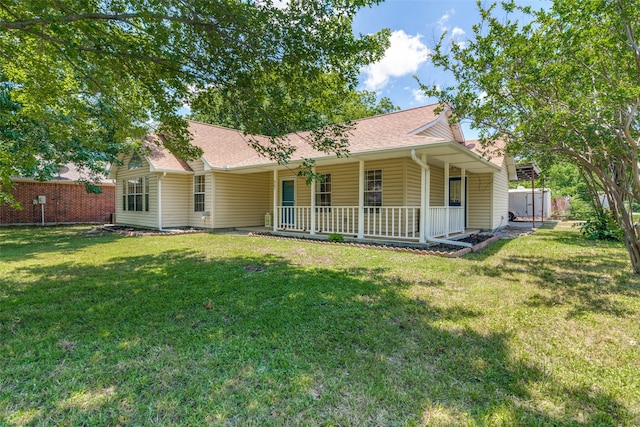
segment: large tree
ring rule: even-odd
[[[247,133],[256,133],[267,126],[272,129],[272,146],[257,148],[285,162],[288,151],[277,137],[292,123],[302,124],[328,101],[325,75],[333,75],[332,87],[341,90],[354,89],[360,67],[379,58],[387,42],[388,31],[373,35],[353,35],[351,23],[357,9],[382,0],[316,0],[289,2],[230,0],[205,1],[193,0],[0,0],[0,148],[0,197],[6,198],[11,175],[35,175],[45,179],[57,165],[71,161],[95,171],[133,145],[150,130],[163,133],[166,147],[186,159],[199,155],[198,149],[190,145],[186,122],[178,114],[179,110],[193,95],[204,96],[209,88],[215,87],[244,102],[237,116]],[[315,128],[308,141],[324,150],[344,150],[341,139],[345,131],[343,127]],[[292,97],[296,102],[266,105],[264,99],[277,100],[279,96]]]
[[[640,200],[639,152],[640,138],[640,49],[638,35],[640,31],[640,0],[556,0],[546,9],[537,11],[508,2],[484,8],[478,3],[483,21],[474,27],[474,38],[465,44],[447,44],[443,37],[435,50],[433,63],[453,73],[457,84],[441,89],[423,86],[425,91],[452,105],[458,118],[469,118],[480,128],[483,140],[489,144],[498,137],[507,140],[507,149],[514,153],[532,154],[539,159],[552,158],[576,164],[588,185],[593,189],[605,193],[615,220],[624,231],[624,239],[634,271],[640,274],[640,237],[633,221],[631,208],[633,200]]]
[[[315,98],[319,101],[313,115],[307,115],[299,120],[290,121],[281,123],[282,128],[276,128],[263,121],[257,124],[260,128],[258,134],[272,136],[284,133],[303,131],[319,128],[327,125],[350,122],[363,118],[399,110],[388,97],[382,97],[379,101],[375,92],[354,90],[348,87],[336,88],[327,83],[325,88],[326,92],[320,97]],[[189,118],[196,121],[214,124],[241,130],[246,130],[246,121],[241,118],[247,100],[240,97],[230,96],[229,91],[209,88],[195,96],[190,106],[191,110]],[[294,112],[291,104],[297,102],[293,96],[279,96],[277,100],[267,99],[262,100],[266,109],[274,108],[278,109],[285,108]],[[314,103],[314,99],[307,99],[304,103]],[[333,76],[327,75],[328,81]]]

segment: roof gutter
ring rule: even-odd
[[[425,236],[425,240],[431,243],[440,244],[447,244],[455,246],[459,246],[467,248],[471,248],[473,245],[469,243],[463,242],[459,242],[454,240],[446,239],[441,239]],[[412,160],[416,163],[426,172],[430,171],[428,164],[424,162],[424,161],[417,157],[415,148],[410,151]],[[427,218],[425,214],[425,223]]]

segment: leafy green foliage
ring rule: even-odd
[[[447,43],[444,35],[434,52],[433,63],[451,72],[457,81],[456,86],[442,88],[422,86],[426,92],[453,106],[457,119],[468,118],[479,127],[484,144],[491,144],[498,138],[506,140],[508,152],[534,157],[541,163],[565,162],[576,166],[595,209],[600,210],[597,193],[603,192],[609,201],[614,219],[624,231],[624,239],[634,269],[640,274],[640,240],[633,226],[632,211],[633,201],[640,201],[639,149],[640,145],[640,43],[636,36],[640,33],[640,0],[557,0],[547,9],[535,11],[530,7],[520,7],[512,1],[501,3],[503,10],[494,5],[484,8],[478,3],[483,21],[474,27],[474,38],[465,45]]]
[[[586,220],[596,215],[595,211],[591,203],[575,196],[571,201],[569,205],[568,219],[575,220]]]
[[[328,241],[331,242],[338,243],[342,243],[344,242],[344,238],[342,234],[338,233],[333,233],[328,236]]]
[[[579,227],[582,234],[589,239],[594,240],[607,240],[622,241],[622,231],[619,225],[613,218],[609,209],[602,212],[593,211]]]
[[[395,106],[388,97],[384,97],[378,101],[375,92],[365,91],[358,91],[345,87],[327,85],[321,88],[323,92],[312,98],[307,93],[302,103],[311,103],[318,99],[323,99],[314,115],[308,115],[282,124],[282,128],[277,129],[272,126],[266,126],[262,121],[258,121],[258,134],[270,136],[275,136],[279,134],[316,129],[333,124],[347,123],[362,118],[396,111],[400,108]],[[190,118],[193,120],[246,131],[247,129],[241,113],[245,108],[243,104],[247,101],[226,91],[211,88],[198,93],[192,102]],[[283,102],[292,104],[294,93],[290,96],[281,97],[277,100],[267,99],[263,101],[265,108],[281,108]],[[299,113],[290,105],[285,107]],[[333,80],[328,74],[325,81]],[[329,98],[332,102],[323,102]]]
[[[4,100],[0,112],[3,125],[0,176],[5,187],[10,187],[9,176],[38,170],[42,178],[48,177],[54,164],[75,162],[96,172],[103,171],[105,162],[117,162],[117,153],[131,149],[149,131],[161,133],[166,147],[184,159],[196,158],[201,151],[190,145],[187,124],[177,111],[195,95],[205,93],[213,87],[241,106],[234,113],[243,130],[254,134],[265,128],[273,138],[263,151],[285,161],[290,153],[277,137],[291,128],[310,129],[308,119],[329,110],[333,88],[354,88],[360,67],[380,57],[387,42],[388,30],[372,35],[353,35],[351,23],[357,10],[380,0],[290,2],[284,7],[276,7],[271,0],[252,2],[237,0],[220,2],[144,0],[102,2],[78,0],[52,2],[34,1],[4,1],[0,7],[0,79]],[[331,151],[331,140],[341,140],[344,131],[340,128],[321,127],[307,139]],[[325,77],[331,72],[330,83]]]

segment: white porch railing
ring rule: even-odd
[[[315,219],[316,232],[329,234],[334,233],[358,235],[358,207],[316,207],[316,221]]]
[[[311,216],[315,214],[315,233],[358,235],[358,224],[360,208],[352,206],[346,207],[317,207],[313,209],[308,206],[296,206],[292,207],[278,206],[277,229],[287,231],[311,232],[312,222]],[[414,240],[418,240],[420,236],[420,207],[388,207],[363,207],[363,233],[364,237],[392,238]],[[464,232],[464,207],[449,207],[449,218],[447,230],[447,207],[430,207],[428,218],[429,226],[428,237],[435,237]]]
[[[311,231],[311,207],[305,206],[279,206],[278,209],[277,224],[277,228],[281,230],[294,231]]]
[[[363,233],[365,237],[399,238],[406,239],[419,239],[419,235],[420,207],[364,207],[364,228]]]
[[[428,235],[431,237],[445,236],[454,233],[463,233],[465,228],[464,219],[464,207],[449,207],[449,218],[448,229],[447,226],[447,207],[429,207],[429,215],[430,227]]]
[[[429,222],[430,226],[428,236],[431,237],[443,236],[447,234],[446,215],[446,207],[429,207]]]
[[[449,233],[460,233],[464,232],[465,228],[464,217],[464,207],[449,207],[449,215],[450,219],[449,222]]]

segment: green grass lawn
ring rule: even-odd
[[[0,425],[222,425],[245,426],[291,425],[376,426],[403,425],[453,426],[466,425],[640,426],[640,278],[633,275],[621,244],[587,242],[572,228],[560,225],[554,229],[541,229],[531,236],[497,242],[482,252],[457,259],[234,235],[201,234],[149,237],[87,234],[88,228],[0,228]]]

